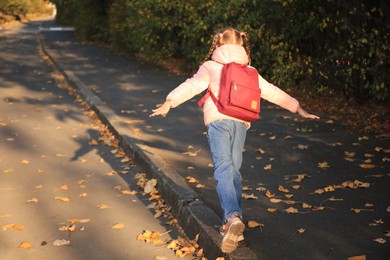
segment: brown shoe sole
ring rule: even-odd
[[[240,221],[236,221],[231,224],[223,239],[221,247],[221,251],[224,253],[230,253],[234,251],[237,248],[238,244],[238,238],[243,232],[245,228],[245,225]]]

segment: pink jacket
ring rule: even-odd
[[[219,93],[220,78],[223,65],[232,62],[243,64],[248,63],[248,58],[244,48],[242,46],[233,44],[225,44],[215,49],[212,56],[212,60],[206,62],[202,64],[196,74],[195,74],[169,93],[166,99],[171,100],[173,109],[198,94],[202,92],[211,86],[211,90],[217,97]],[[259,75],[259,86],[261,90],[261,97],[294,113],[298,111],[299,105],[298,101],[277,87],[268,82]],[[225,115],[219,112],[216,106],[210,97],[209,97],[204,104],[203,108],[204,118],[204,122],[206,126],[212,122],[219,119],[231,119],[239,121],[239,120]]]

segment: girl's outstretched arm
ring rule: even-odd
[[[315,119],[319,119],[321,118],[315,115],[311,114],[310,114],[301,107],[299,105],[298,111],[297,109],[297,113],[301,116],[305,118]]]
[[[152,110],[154,112],[148,117],[153,117],[158,115],[165,116],[167,115],[170,110],[172,106],[172,102],[170,100],[166,100],[165,103],[156,109]]]

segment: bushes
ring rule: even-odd
[[[5,22],[7,21],[6,17],[12,17],[12,19],[20,20],[24,17],[31,15],[47,15],[52,13],[52,9],[48,6],[48,2],[44,0],[0,0],[0,25],[2,21]]]
[[[312,92],[328,93],[341,91],[347,98],[353,97],[362,102],[371,99],[382,101],[390,101],[389,78],[389,66],[386,59],[389,55],[389,4],[384,0],[377,1],[299,0],[178,0],[145,0],[141,1],[127,0],[56,0],[60,19],[64,18],[75,26],[79,36],[85,39],[92,39],[96,36],[123,50],[134,52],[153,59],[179,58],[186,61],[187,69],[195,70],[208,52],[213,35],[217,29],[229,26],[246,31],[251,35],[252,57],[253,63],[266,78],[280,86],[295,87]]]
[[[26,15],[28,10],[29,10],[29,1],[27,0],[2,0],[0,3],[0,14],[6,15],[13,16],[18,19]]]

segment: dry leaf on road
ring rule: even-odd
[[[28,242],[22,242],[18,247],[22,249],[30,249],[32,246],[32,244]]]

